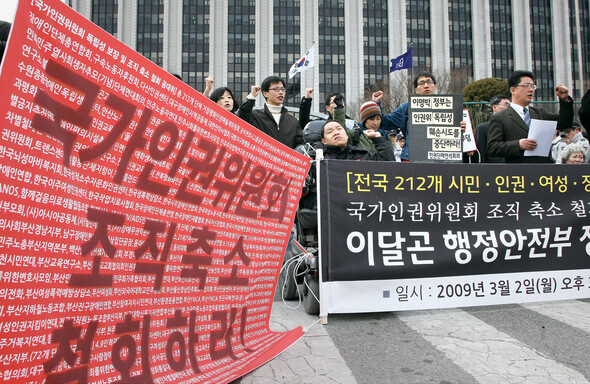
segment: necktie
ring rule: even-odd
[[[529,111],[530,110],[526,107],[523,108],[524,114],[524,121],[526,124],[526,125],[530,127],[531,117]]]

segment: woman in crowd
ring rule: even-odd
[[[571,143],[564,147],[561,153],[561,162],[565,164],[577,164],[584,163],[586,158],[586,150],[584,146],[580,143]]]
[[[380,128],[381,124],[381,118],[382,114],[380,106],[375,101],[370,101],[361,105],[360,112],[360,118],[361,122],[360,126],[353,128],[349,133],[349,142],[351,145],[366,149],[373,152],[377,152],[376,146],[373,140],[376,137],[382,137],[389,138],[386,132]],[[393,147],[391,141],[388,139],[387,142],[393,153]]]
[[[203,94],[219,105],[230,112],[235,113],[238,109],[239,103],[234,96],[233,92],[227,87],[218,87],[209,94],[209,93],[212,88],[214,80],[213,75],[206,78],[207,86]],[[251,93],[247,96],[247,101],[243,104],[252,109],[256,98],[260,91],[260,86],[251,86]]]
[[[237,109],[239,104],[236,100],[231,90],[227,87],[219,87],[212,91],[209,98],[225,109],[230,112],[235,113]]]

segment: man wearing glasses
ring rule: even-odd
[[[487,149],[488,137],[490,122],[487,121],[477,126],[474,130],[474,134],[476,145],[480,155],[480,163],[504,163],[504,157],[492,157],[487,154]],[[493,115],[507,109],[510,105],[510,101],[509,97],[501,94],[499,94],[492,97],[489,104]]]
[[[300,119],[299,121],[287,112],[287,109],[283,105],[286,93],[285,82],[280,78],[276,76],[269,76],[261,83],[261,90],[266,102],[262,109],[254,110],[240,107],[238,111],[238,116],[244,120],[276,140],[293,149],[299,145],[304,143],[302,132],[302,127],[309,121],[309,117],[311,106],[311,95],[312,89],[306,90],[306,97],[302,100],[299,113]]]
[[[534,150],[537,146],[536,140],[527,138],[531,119],[550,120],[558,122],[557,129],[562,131],[572,126],[573,120],[573,100],[568,94],[568,88],[562,85],[556,85],[555,91],[559,99],[559,114],[551,114],[543,109],[529,106],[533,100],[536,88],[534,73],[527,71],[516,71],[508,78],[508,83],[512,97],[512,101],[509,107],[505,110],[493,115],[490,121],[490,125],[487,150],[489,156],[504,157],[506,163],[551,163],[555,161],[549,156],[524,156],[524,150]]]
[[[409,143],[410,143],[408,127],[408,102],[405,102],[398,107],[395,111],[390,114],[382,116],[381,128],[387,131],[394,129],[399,129],[405,138],[406,140],[400,156],[402,162],[409,162]],[[417,74],[414,78],[414,85],[416,94],[421,95],[431,95],[435,93],[437,89],[436,80],[432,73],[425,71]]]

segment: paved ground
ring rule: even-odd
[[[495,306],[406,312],[330,315],[328,325],[321,325],[316,316],[307,315],[303,308],[290,309],[282,301],[275,301],[271,317],[271,329],[278,331],[289,330],[301,325],[306,331],[304,337],[282,354],[234,383],[246,384],[297,383],[364,383],[434,383],[438,384],[461,383],[575,383],[590,384],[590,299],[578,300]],[[289,301],[288,305],[295,306],[297,302]]]
[[[343,384],[352,384],[356,383],[352,373],[341,356],[328,333],[326,328],[320,324],[317,316],[309,316],[302,308],[290,309],[282,302],[275,301],[273,307],[271,315],[271,329],[275,331],[284,331],[293,329],[300,325],[304,328],[305,334],[302,339],[297,342],[287,350],[273,360],[236,382],[243,384],[278,383]],[[298,302],[290,301],[288,305],[295,307]]]

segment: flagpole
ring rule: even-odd
[[[414,75],[413,72],[413,59],[412,61],[411,74],[410,78],[410,82],[413,82]],[[412,57],[413,55],[413,45],[414,44],[410,43],[410,49],[412,49]],[[408,97],[410,96],[409,94]],[[413,86],[413,83],[412,84]]]

